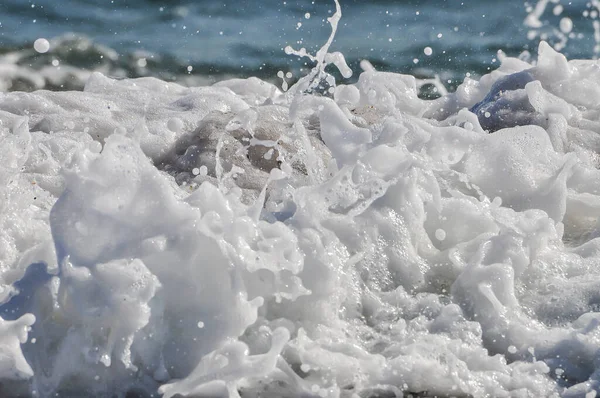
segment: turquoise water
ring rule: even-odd
[[[318,49],[327,38],[329,30],[325,18],[333,12],[333,1],[216,1],[212,0],[194,1],[118,0],[101,2],[90,0],[41,0],[37,1],[5,0],[0,5],[0,53],[31,47],[32,42],[39,37],[50,39],[73,33],[72,39],[53,45],[49,54],[26,57],[19,62],[35,69],[50,65],[52,60],[86,69],[95,69],[107,62],[120,70],[119,77],[155,76],[168,80],[176,80],[188,75],[201,75],[215,80],[232,76],[256,76],[273,80],[279,69],[299,76],[305,62],[286,55],[283,50],[286,45],[305,46],[309,51]],[[358,71],[360,59],[367,59],[379,69],[425,76],[440,75],[451,87],[467,73],[479,75],[496,66],[496,53],[500,49],[513,56],[536,47],[538,39],[527,39],[528,28],[523,24],[527,5],[520,1],[431,1],[355,1],[342,2],[343,18],[332,49],[343,52],[352,68]],[[583,16],[587,2],[579,1],[564,2],[562,14],[555,16],[552,11],[555,4],[550,5],[542,19],[546,24],[546,32],[558,26],[560,18],[567,16],[572,19],[574,36],[563,51],[570,58],[593,57],[593,30],[590,18]],[[96,48],[99,44],[115,51],[111,57],[104,56],[106,49]],[[432,56],[424,55],[424,47],[432,47]],[[94,46],[81,45],[89,37]]]

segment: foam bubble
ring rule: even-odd
[[[442,229],[437,229],[435,232],[435,236],[437,240],[442,241],[446,238],[446,232]]]
[[[177,133],[181,131],[184,127],[184,122],[179,118],[174,117],[176,118],[172,118],[167,121],[167,128],[171,131]]]

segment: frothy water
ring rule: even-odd
[[[339,84],[331,73],[351,75],[343,54],[334,51],[336,30],[344,22],[337,0],[328,20],[330,39],[316,52],[291,44],[287,53],[312,60],[316,66],[286,91],[257,77],[225,80],[207,87],[187,87],[155,78],[117,79],[89,71],[83,91],[8,92],[0,95],[0,396],[153,396],[332,397],[471,396],[594,397],[600,388],[600,170],[600,68],[596,60],[569,60],[544,40],[531,60],[499,54],[500,67],[479,79],[467,78],[454,91],[435,100],[419,98],[419,81],[414,76],[381,71],[366,61],[353,84]]]

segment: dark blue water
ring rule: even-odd
[[[188,66],[192,67],[192,74],[211,76],[216,79],[227,76],[256,76],[273,79],[278,70],[291,71],[297,76],[306,61],[285,55],[284,46],[305,47],[314,52],[326,41],[330,29],[325,19],[335,10],[334,2],[327,0],[265,0],[261,1],[179,0],[1,0],[0,5],[0,53],[30,47],[38,37],[52,39],[71,32],[114,50],[117,56],[109,61],[120,66],[127,76],[153,75],[173,81],[188,73]],[[342,51],[355,71],[361,59],[367,59],[379,69],[425,76],[440,74],[446,80],[462,80],[466,73],[480,74],[497,65],[496,54],[499,49],[516,56],[525,50],[535,51],[537,40],[527,40],[527,29],[522,23],[527,14],[522,0],[446,0],[379,1],[341,0],[343,16],[332,50]],[[591,58],[593,48],[592,23],[581,14],[586,8],[586,1],[563,1],[564,10],[560,16],[554,16],[550,7],[544,15],[548,31],[557,26],[560,17],[569,16],[574,21],[574,32],[583,34],[583,38],[572,38],[564,52],[570,57]],[[36,67],[47,65],[54,59],[83,68],[93,69],[107,60],[100,48],[89,48],[74,39],[55,46],[45,56],[35,54],[21,61]],[[142,57],[148,60],[143,68],[137,67],[137,61]],[[422,51],[428,45],[434,53],[428,57]]]

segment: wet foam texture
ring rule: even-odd
[[[329,61],[344,69],[343,57],[317,53],[317,68],[286,93],[259,79],[229,80],[207,87],[185,87],[151,78],[115,80],[94,72],[82,92],[0,93],[0,388],[2,396],[72,396],[93,395],[192,396],[353,397],[398,396],[410,393],[447,396],[592,396],[600,387],[600,160],[600,70],[596,61],[569,61],[542,41],[536,64],[504,56],[501,67],[477,81],[467,78],[455,92],[434,100],[419,99],[415,77],[366,69],[354,85],[337,86],[325,69]]]

